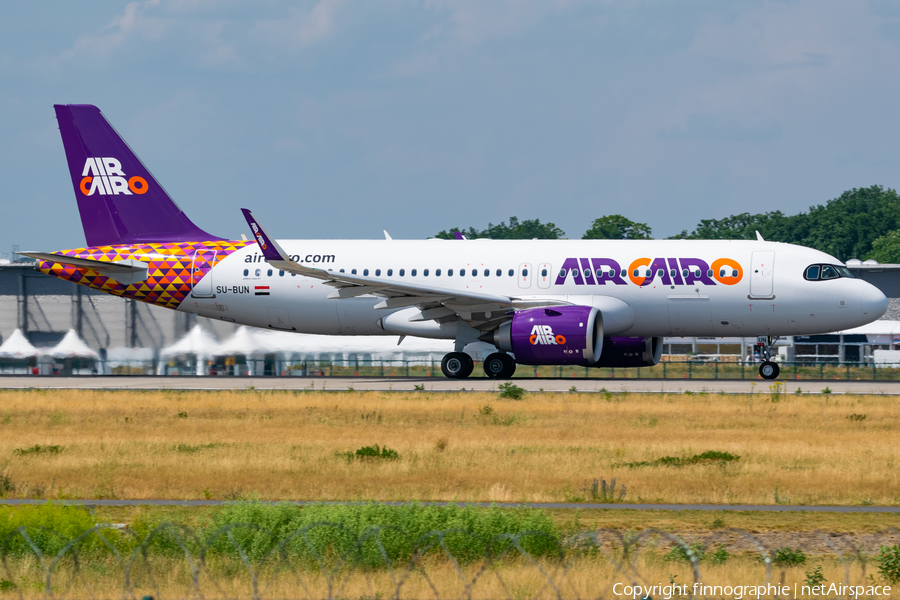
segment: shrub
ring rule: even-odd
[[[786,547],[775,549],[772,553],[772,561],[774,565],[782,567],[790,567],[800,565],[805,563],[807,558],[804,552],[799,549],[793,549]]]
[[[518,386],[511,382],[507,382],[497,386],[501,393],[500,394],[499,398],[508,398],[514,400],[521,400],[523,397],[525,392],[524,388]]]
[[[444,532],[442,540],[448,552],[461,562],[471,562],[490,554],[497,555],[514,548],[508,536],[519,536],[519,545],[532,556],[551,556],[559,553],[559,533],[552,519],[544,511],[532,509],[504,510],[496,508],[480,509],[454,505],[440,506],[428,505],[390,506],[375,503],[358,505],[318,505],[301,508],[288,504],[265,505],[258,503],[243,503],[225,507],[215,515],[205,534],[208,540],[226,525],[241,525],[230,530],[234,539],[252,560],[260,560],[275,549],[301,560],[312,561],[319,557],[332,562],[339,558],[370,567],[386,567],[379,543],[390,563],[409,561],[417,552],[441,553],[441,539],[436,532]],[[212,543],[212,551],[232,555],[239,554],[223,534]]]
[[[806,585],[811,587],[818,586],[827,581],[822,571],[822,565],[817,565],[813,570],[804,572],[806,577],[804,581]]]
[[[900,543],[890,547],[881,546],[876,561],[878,564],[878,571],[882,578],[892,584],[900,583]]]
[[[695,543],[689,544],[687,548],[680,544],[675,545],[663,559],[667,561],[682,562],[692,562],[688,552],[688,548],[698,562],[699,561],[704,559],[706,547],[696,541]]]
[[[26,448],[20,448],[13,450],[13,454],[17,456],[23,456],[31,454],[39,454],[43,453],[50,454],[58,454],[62,451],[62,447],[58,445],[42,446],[36,443],[34,446]]]
[[[401,457],[397,451],[385,447],[381,447],[377,444],[373,446],[366,446],[358,449],[355,453],[355,457],[362,460],[369,459],[397,460]]]
[[[625,463],[615,466],[623,466],[631,468],[644,467],[669,466],[678,467],[715,462],[721,464],[739,460],[740,456],[726,452],[716,451],[708,451],[689,457],[680,457],[664,456],[652,461],[644,461]]]
[[[19,527],[23,527],[28,536],[44,556],[56,554],[71,541],[96,525],[94,519],[87,509],[80,507],[49,504],[42,505],[15,507],[0,507],[0,553],[16,555],[33,555],[34,551],[22,535],[16,531]],[[101,543],[95,536],[89,536],[76,545],[79,550],[100,547]]]

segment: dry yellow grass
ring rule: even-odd
[[[66,391],[0,391],[0,469],[15,486],[6,496],[112,498],[237,498],[333,500],[362,499],[394,500],[563,501],[580,497],[585,479],[602,476],[628,486],[626,501],[771,504],[778,501],[807,504],[900,504],[900,473],[897,469],[899,404],[890,396],[806,396],[790,394],[773,403],[768,394],[751,396],[705,395],[526,394],[523,401],[502,400],[490,393],[429,394],[425,393],[223,392],[108,392]],[[740,461],[689,466],[628,468],[622,463],[654,460],[663,456],[689,456],[712,450],[740,455]],[[375,443],[399,451],[398,461],[348,461],[335,455]],[[61,446],[60,453],[47,453],[46,446]],[[45,451],[26,453],[37,444]]]
[[[689,564],[667,562],[653,555],[639,558],[632,565],[624,562],[622,571],[605,559],[578,559],[564,563],[544,560],[531,563],[521,558],[493,566],[480,564],[464,566],[460,572],[446,561],[427,561],[414,570],[400,568],[393,572],[354,570],[335,574],[330,582],[322,573],[288,569],[263,569],[258,575],[256,595],[246,568],[233,561],[214,563],[200,574],[196,589],[187,563],[184,559],[156,558],[152,560],[155,586],[139,563],[132,572],[132,588],[125,588],[122,564],[109,559],[86,562],[74,578],[71,561],[63,561],[54,572],[51,587],[54,596],[63,598],[164,597],[357,598],[466,598],[493,600],[504,598],[579,598],[622,597],[626,585],[667,586],[672,582],[693,591],[694,574]],[[793,594],[794,584],[801,593],[806,574],[814,565],[772,570],[768,580],[764,566],[750,556],[733,557],[720,566],[700,564],[700,582],[708,586],[762,586],[768,584],[788,585],[792,591],[782,597],[813,598],[836,597],[832,594]],[[4,575],[17,583],[16,588],[0,592],[0,597],[45,598],[46,578],[34,559],[9,560],[9,569]],[[845,584],[844,567],[837,560],[819,560],[827,584]],[[853,564],[848,572],[851,585],[886,585],[884,580],[867,581],[859,564]],[[736,598],[737,594],[724,594],[720,589],[692,595],[696,598]],[[862,597],[900,598],[900,588],[894,584],[888,594]],[[781,594],[746,594],[742,597],[777,597]],[[654,599],[667,597],[663,589],[652,593]],[[683,592],[668,597],[688,597]]]

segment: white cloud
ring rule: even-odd
[[[301,49],[329,39],[334,32],[337,13],[344,0],[321,0],[309,11],[293,7],[285,18],[259,20],[254,25],[251,32],[257,38],[295,49]]]

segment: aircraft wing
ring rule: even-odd
[[[307,267],[291,260],[288,255],[272,237],[268,235],[248,209],[241,209],[267,263],[278,269],[323,281],[325,284],[337,288],[327,296],[332,299],[342,299],[366,295],[383,296],[384,300],[375,305],[376,310],[416,306],[422,312],[411,320],[440,320],[458,317],[476,326],[503,320],[516,308],[536,305],[532,302],[525,302],[513,297],[450,289],[336,272],[329,270]],[[556,304],[560,302],[540,302],[541,305]]]

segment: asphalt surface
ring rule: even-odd
[[[192,390],[222,390],[265,389],[345,391],[351,389],[358,391],[416,391],[417,387],[424,391],[435,392],[462,391],[497,391],[497,387],[502,381],[480,378],[457,380],[440,377],[314,377],[133,376],[41,376],[0,375],[0,389],[67,389]],[[592,379],[570,378],[515,378],[512,382],[528,391],[569,392],[574,388],[579,392],[677,393],[692,392],[751,394],[756,393],[768,393],[773,381],[758,379],[733,380],[721,379]],[[900,381],[843,380],[803,380],[781,379],[786,393],[795,393],[799,387],[804,393],[821,393],[827,388],[832,394],[873,394],[900,395]]]
[[[580,509],[626,510],[689,511],[748,511],[771,512],[826,512],[849,513],[900,513],[900,506],[814,506],[792,505],[728,505],[694,504],[683,505],[673,504],[634,504],[620,503],[614,504],[592,503],[549,503],[431,502],[398,502],[378,502],[387,506],[407,506],[418,504],[437,506],[456,505],[483,508],[495,507],[504,508]],[[52,501],[55,504],[107,507],[138,506],[167,506],[190,507],[231,505],[239,502],[220,500],[160,500],[148,499],[128,500],[69,499]],[[368,502],[310,501],[261,501],[262,504],[276,504],[287,503],[299,506],[330,505],[364,505]],[[25,505],[42,505],[51,501],[28,499],[0,499],[0,505],[20,506]]]

